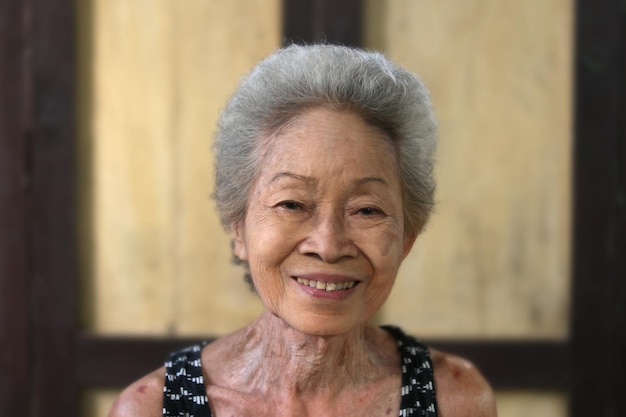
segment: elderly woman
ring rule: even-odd
[[[368,322],[388,298],[401,263],[427,222],[433,205],[433,154],[436,138],[436,124],[426,88],[416,76],[392,64],[383,55],[335,45],[285,47],[260,63],[243,79],[222,113],[216,137],[216,202],[223,225],[233,234],[235,257],[246,266],[246,277],[262,301],[265,310],[253,323],[212,343],[199,345],[173,354],[160,369],[129,386],[117,400],[110,416],[214,416],[218,417],[301,416],[496,416],[492,391],[476,369],[465,360],[429,349],[394,326],[377,327]]]

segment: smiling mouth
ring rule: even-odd
[[[327,292],[340,291],[351,289],[356,283],[356,281],[340,282],[324,282],[306,279],[301,278],[297,278],[297,282],[309,286],[309,287],[327,291]]]

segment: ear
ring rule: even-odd
[[[403,249],[402,260],[404,260],[411,250],[419,234],[420,233],[413,233],[415,234],[406,235],[404,236]]]
[[[233,254],[238,258],[243,261],[247,261],[247,254],[245,236],[245,231],[243,221],[232,222],[230,228],[233,235],[233,244],[234,242],[233,250]]]

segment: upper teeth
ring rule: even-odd
[[[324,282],[306,279],[301,278],[297,278],[297,281],[302,284],[307,285],[313,288],[328,291],[336,291],[348,289],[352,288],[355,284],[355,281],[345,282],[327,282],[329,283]]]

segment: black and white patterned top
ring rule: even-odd
[[[171,354],[165,363],[166,373],[163,401],[163,417],[212,417],[204,384],[201,366],[200,354],[201,350],[208,342],[205,342]],[[396,340],[401,357],[402,375],[401,402],[400,406],[399,417],[413,416],[418,417],[437,417],[437,409],[432,362],[427,347],[394,326],[383,326]]]

